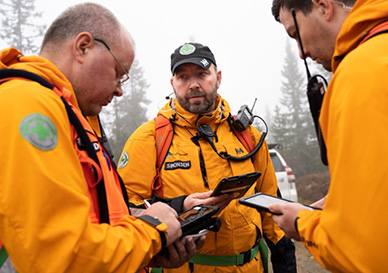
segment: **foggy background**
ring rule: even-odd
[[[242,1],[222,0],[206,0],[189,1],[167,0],[137,0],[119,1],[98,0],[93,1],[104,6],[111,10],[132,35],[136,44],[136,57],[130,72],[131,80],[124,87],[124,96],[115,99],[100,114],[102,122],[112,147],[115,161],[119,159],[123,146],[134,130],[143,123],[155,117],[159,109],[168,101],[164,98],[172,92],[170,84],[170,55],[179,46],[187,42],[198,42],[209,46],[216,58],[218,69],[222,71],[222,80],[219,92],[229,103],[234,115],[244,103],[251,107],[257,97],[253,114],[263,117],[268,127],[263,126],[265,122],[255,119],[253,125],[261,132],[267,132],[266,142],[281,144],[283,156],[294,171],[297,177],[315,174],[327,169],[321,164],[314,127],[306,97],[306,88],[307,80],[303,61],[299,59],[296,43],[289,38],[281,24],[275,21],[271,13],[272,0],[246,0]],[[38,51],[44,31],[58,15],[70,6],[85,1],[71,1],[61,2],[42,0],[0,0],[0,48],[14,46],[27,55]],[[319,70],[316,65],[309,64],[312,74]],[[326,181],[326,175],[320,177]]]
[[[144,77],[150,85],[145,96],[152,101],[147,107],[147,115],[150,119],[155,116],[158,110],[165,102],[164,98],[173,91],[170,85],[170,54],[179,46],[190,40],[198,42],[209,46],[216,58],[218,69],[222,71],[223,77],[219,92],[231,105],[232,112],[236,113],[241,105],[246,104],[251,107],[256,97],[257,101],[254,112],[259,115],[264,115],[265,111],[272,112],[279,99],[281,82],[281,70],[285,53],[285,42],[288,37],[282,25],[275,21],[271,13],[272,0],[246,0],[242,1],[228,0],[206,0],[188,1],[168,0],[164,1],[156,0],[98,0],[93,2],[101,4],[111,10],[118,18],[132,35],[136,43],[136,56],[140,65],[144,70]],[[39,23],[44,23],[47,27],[67,7],[84,1],[65,0],[61,1],[35,0],[35,11],[42,11],[42,16],[35,21]],[[11,46],[0,41],[0,48]],[[296,44],[292,41],[292,46],[297,55]]]

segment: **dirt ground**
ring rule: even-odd
[[[322,268],[315,260],[306,249],[301,242],[294,242],[296,248],[297,270],[298,273],[326,273],[331,272]],[[273,273],[272,268],[269,261],[269,273]]]

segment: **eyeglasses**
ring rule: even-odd
[[[336,3],[342,6],[346,11],[350,12],[353,7],[354,6],[349,6],[344,3],[340,1],[332,0],[329,1],[335,3]],[[315,3],[314,0],[311,1],[314,3]]]
[[[292,7],[291,12],[294,22],[296,34],[304,62],[306,70],[308,82],[307,87],[307,95],[309,103],[310,109],[316,132],[318,143],[320,150],[322,163],[327,166],[328,165],[326,149],[325,142],[324,142],[319,121],[320,112],[323,99],[326,89],[327,85],[327,81],[323,76],[318,74],[311,76],[307,63],[306,57],[303,46],[296,18],[296,14],[294,9]]]
[[[107,44],[102,40],[101,39],[93,38],[94,40],[103,44],[108,50],[115,60],[122,70],[124,74],[123,75],[121,79],[120,79],[118,84],[120,87],[124,85],[130,78],[129,74],[125,69],[121,63],[120,63],[118,59]]]

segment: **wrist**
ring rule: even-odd
[[[297,220],[298,222],[299,217],[296,217],[294,221],[294,227],[297,235],[299,236],[298,225]]]
[[[172,199],[171,202],[170,206],[175,210],[178,214],[184,211],[184,203],[186,199],[187,195],[183,195]]]
[[[166,235],[167,225],[159,220],[157,217],[155,217],[148,215],[144,215],[143,213],[143,215],[136,217],[142,220],[148,224],[154,227],[159,233],[161,241],[161,250],[165,248],[167,243],[167,237]]]

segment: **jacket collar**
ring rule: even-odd
[[[388,1],[384,0],[357,0],[355,4],[342,26],[336,41],[335,49],[332,61],[332,70],[334,72],[344,57],[350,52],[358,46],[366,32],[380,23],[388,20],[388,15],[386,11],[388,10]]]
[[[78,108],[78,104],[71,84],[68,80],[62,73],[53,63],[46,59],[42,57],[38,56],[25,56],[19,51],[15,48],[9,48],[0,52],[0,69],[20,69],[28,71],[36,74],[42,77],[49,82],[56,86],[65,98]]]

